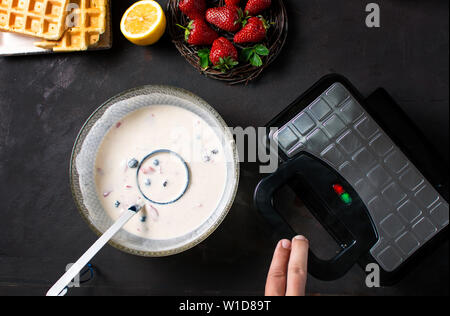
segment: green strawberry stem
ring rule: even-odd
[[[187,27],[183,26],[179,24],[177,24],[175,25],[181,28],[181,29],[185,30],[185,41],[188,41],[190,33],[191,33],[192,25],[194,21],[191,21],[188,25]]]
[[[219,64],[215,65],[214,68],[214,69],[219,70],[223,73],[225,73],[233,68],[239,64],[239,62],[230,57],[226,57],[224,58],[220,58],[219,60]]]
[[[248,20],[250,17],[247,11],[245,15],[242,9],[240,7],[237,12],[238,12],[239,18],[239,19],[234,22],[235,26],[237,24],[242,24],[242,28],[243,27],[247,24]]]
[[[260,15],[261,16],[258,16],[262,22],[264,26],[264,27],[267,31],[270,27],[270,26],[274,24],[274,22],[269,22],[265,19],[264,18],[264,17]]]

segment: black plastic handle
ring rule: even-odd
[[[345,180],[328,165],[308,154],[304,153],[281,165],[277,171],[261,181],[256,188],[254,200],[256,206],[264,218],[270,222],[283,238],[291,238],[297,234],[276,210],[273,205],[273,196],[276,191],[287,184],[291,185],[311,212],[341,246],[342,250],[331,260],[321,260],[310,250],[308,272],[316,278],[323,280],[335,280],[345,275],[348,271],[362,256],[366,254],[376,241],[376,234],[366,208],[357,194]],[[343,184],[353,198],[351,205],[347,205],[341,201],[337,194],[332,190],[335,183]]]

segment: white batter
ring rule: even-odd
[[[225,158],[221,141],[212,128],[197,115],[189,111],[175,106],[160,105],[146,107],[131,113],[110,129],[100,145],[96,159],[95,181],[99,198],[107,214],[115,221],[124,210],[137,203],[145,203],[145,207],[125,225],[124,229],[131,233],[145,238],[158,239],[167,239],[181,236],[192,231],[202,224],[216,208],[224,192],[227,173]],[[171,153],[158,153],[144,161],[137,177],[137,162],[141,162],[147,155],[159,149],[170,150],[180,155],[187,163],[189,170],[190,183],[184,195],[177,201],[171,204],[163,205],[149,202],[138,190],[138,181],[143,193],[151,200],[157,202],[170,202],[182,194],[188,177],[183,162]]]

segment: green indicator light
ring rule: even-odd
[[[340,196],[342,201],[346,204],[350,204],[352,203],[352,199],[350,195],[348,193],[344,193]]]

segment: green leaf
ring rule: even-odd
[[[268,56],[270,52],[270,50],[265,46],[261,44],[259,44],[254,47],[254,51],[259,55],[262,56]]]
[[[210,49],[206,48],[202,49],[198,51],[198,56],[200,56],[201,57],[207,55],[205,56],[209,56],[210,52]]]
[[[198,51],[198,55],[200,59],[199,63],[200,63],[201,68],[205,70],[206,69],[209,67],[210,63],[209,54],[210,56],[210,49],[206,48]]]
[[[240,63],[238,61],[232,60],[230,62],[231,67],[234,67],[238,65]]]
[[[258,54],[254,54],[251,58],[250,60],[250,64],[256,67],[260,67],[264,64],[263,63],[260,56]]]
[[[200,57],[200,65],[203,70],[205,70],[209,68],[209,58],[207,57]]]
[[[253,48],[249,47],[251,48],[244,48],[241,53],[241,59],[244,61],[248,62],[255,52]]]

